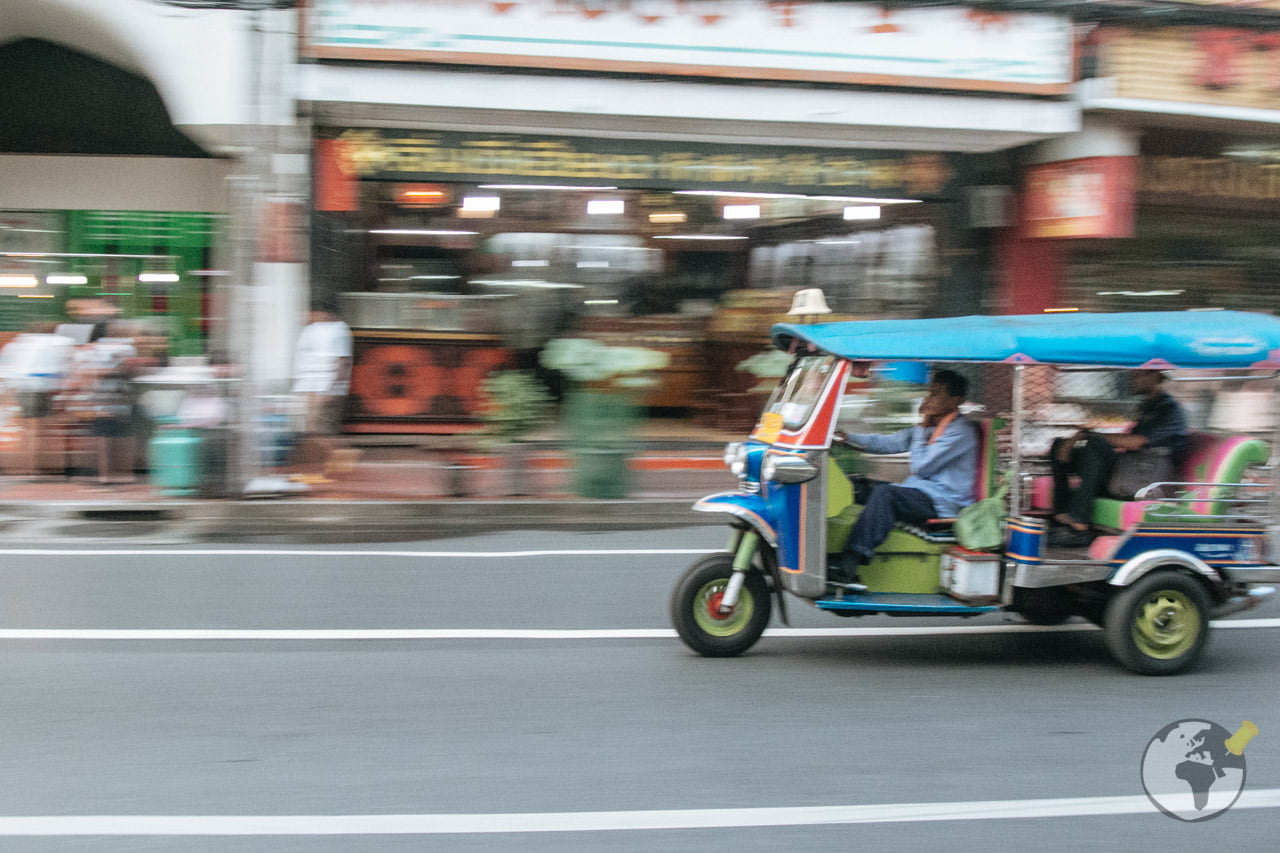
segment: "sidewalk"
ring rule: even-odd
[[[172,535],[201,540],[274,537],[309,541],[443,535],[484,530],[553,527],[656,527],[721,522],[716,516],[693,512],[690,504],[704,495],[734,488],[735,481],[721,459],[725,442],[742,438],[678,423],[656,421],[640,437],[640,449],[630,460],[631,483],[624,500],[586,499],[574,494],[574,457],[554,435],[532,442],[518,477],[511,474],[505,456],[445,449],[452,443],[406,437],[345,436],[342,443],[359,454],[350,470],[332,475],[327,482],[296,482],[302,469],[291,467],[260,472],[283,489],[251,498],[206,498],[169,495],[145,482],[102,486],[91,476],[0,477],[0,537],[34,539],[55,536],[103,537]]]

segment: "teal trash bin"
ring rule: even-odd
[[[631,483],[631,473],[628,463],[631,453],[628,448],[617,446],[577,447],[573,453],[575,464],[575,493],[582,497],[596,499],[622,499],[628,495]]]
[[[197,493],[201,480],[201,440],[196,430],[179,427],[173,418],[158,419],[156,431],[148,445],[148,449],[152,486],[162,494],[173,496],[189,496]]]
[[[633,438],[640,411],[632,394],[625,393],[575,390],[566,401],[566,416],[574,466],[574,492],[581,497],[597,499],[621,499],[628,496],[632,483],[632,474],[628,462],[637,450]]]

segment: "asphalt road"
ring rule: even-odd
[[[1280,810],[1280,715],[1276,679],[1280,621],[1218,629],[1202,666],[1178,678],[1144,679],[1116,668],[1094,630],[1010,631],[1018,620],[1000,614],[969,621],[835,618],[793,602],[793,631],[773,631],[740,660],[705,660],[690,654],[668,630],[666,596],[683,566],[724,541],[720,529],[704,528],[593,534],[541,532],[383,545],[161,548],[61,542],[30,550],[0,545],[0,656],[5,688],[0,694],[0,851],[45,851],[584,851],[969,850],[1274,849]],[[1246,792],[1235,809],[1204,823],[1177,822],[1146,804],[1138,769],[1148,740],[1161,726],[1192,716],[1234,728],[1248,718],[1262,731],[1249,746]],[[1268,604],[1242,618],[1277,620],[1280,606]]]

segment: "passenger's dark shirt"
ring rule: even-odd
[[[1161,391],[1151,398],[1144,399],[1138,411],[1138,419],[1130,433],[1145,436],[1149,447],[1169,447],[1175,465],[1181,464],[1186,453],[1188,427],[1185,413],[1180,404],[1166,392]]]

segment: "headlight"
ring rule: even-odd
[[[814,479],[818,473],[818,468],[806,459],[795,456],[771,455],[766,457],[762,463],[761,474],[762,479],[785,485],[799,484]]]
[[[726,446],[723,458],[725,463],[734,475],[740,477],[745,476],[747,470],[748,454],[745,444],[741,442],[731,442]]]

